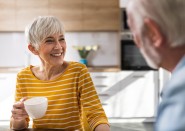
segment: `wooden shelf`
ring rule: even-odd
[[[0,31],[24,31],[26,26],[35,18],[39,16],[43,16],[50,15],[58,17],[64,24],[66,31],[119,31],[120,25],[120,19],[119,0],[63,0],[33,0],[29,1],[21,0],[7,0],[9,1],[0,0],[1,9],[0,16],[1,23],[0,27]]]

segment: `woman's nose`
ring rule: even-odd
[[[56,49],[62,49],[62,47],[60,41],[56,41],[55,48]]]

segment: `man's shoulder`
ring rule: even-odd
[[[185,73],[185,69],[182,65],[181,68],[176,73],[172,74],[171,78],[166,85],[163,91],[162,96],[162,100],[159,106],[158,111],[157,119],[156,120],[155,131],[183,131],[185,128],[184,121],[185,123],[184,115],[181,114],[185,114],[185,98],[184,100],[185,92],[185,79],[184,75]],[[164,124],[167,123],[169,124]]]
[[[180,68],[174,73],[172,73],[171,79],[170,83],[173,85],[174,84],[175,85],[179,85],[184,84],[185,86],[185,76],[184,78],[185,70],[185,64],[184,66],[180,66],[182,67]]]
[[[164,98],[165,97],[173,97],[171,96],[175,97],[173,98],[178,97],[182,95],[185,95],[185,76],[184,78],[185,70],[185,66],[182,67],[177,71],[173,74],[172,75],[170,79],[166,85],[163,91]]]

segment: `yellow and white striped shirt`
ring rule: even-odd
[[[17,76],[16,93],[15,100],[18,101],[23,97],[31,98],[37,96],[44,96],[48,98],[48,108],[45,116],[39,119],[33,120],[33,128],[59,128],[69,130],[84,130],[84,123],[82,116],[83,113],[86,114],[87,120],[92,131],[98,124],[108,124],[108,121],[99,99],[93,83],[88,70],[85,65],[75,62],[70,62],[67,68],[63,74],[53,80],[46,81],[40,80],[34,76],[31,70],[32,66],[26,68],[19,72]]]

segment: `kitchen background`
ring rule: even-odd
[[[132,38],[129,30],[123,28],[124,21],[123,16],[123,12],[128,1],[126,0],[43,0],[31,0],[27,1],[23,0],[0,0],[0,8],[1,6],[0,19],[0,86],[1,90],[0,95],[0,128],[4,125],[8,125],[11,113],[12,106],[14,99],[14,94],[16,75],[21,69],[31,64],[35,65],[39,63],[38,58],[30,53],[27,48],[27,45],[24,34],[24,29],[26,25],[37,16],[44,15],[53,15],[58,17],[64,24],[66,31],[67,52],[66,56],[66,60],[79,61],[80,57],[77,51],[72,47],[75,45],[98,45],[99,47],[97,51],[92,51],[87,58],[88,62],[88,67],[97,91],[101,100],[103,106],[111,124],[113,129],[122,130],[129,126],[124,123],[141,122],[154,122],[158,104],[160,101],[160,94],[163,84],[168,80],[170,76],[168,72],[164,70],[121,70],[121,38]],[[150,131],[144,128],[142,123],[139,128],[140,129]]]
[[[98,45],[98,50],[96,51],[92,51],[88,56],[88,65],[91,66],[118,66],[119,64],[119,54],[118,50],[119,38],[118,32],[66,32],[65,36],[67,45],[67,50],[65,58],[67,60],[79,61],[80,57],[77,50],[72,47],[75,45]],[[39,62],[38,58],[31,53],[27,48],[27,43],[24,34],[24,32],[1,32],[0,35],[0,51],[3,55],[0,56],[0,61],[2,61],[2,63],[0,63],[0,67],[22,67],[26,66],[30,64],[38,64]]]

